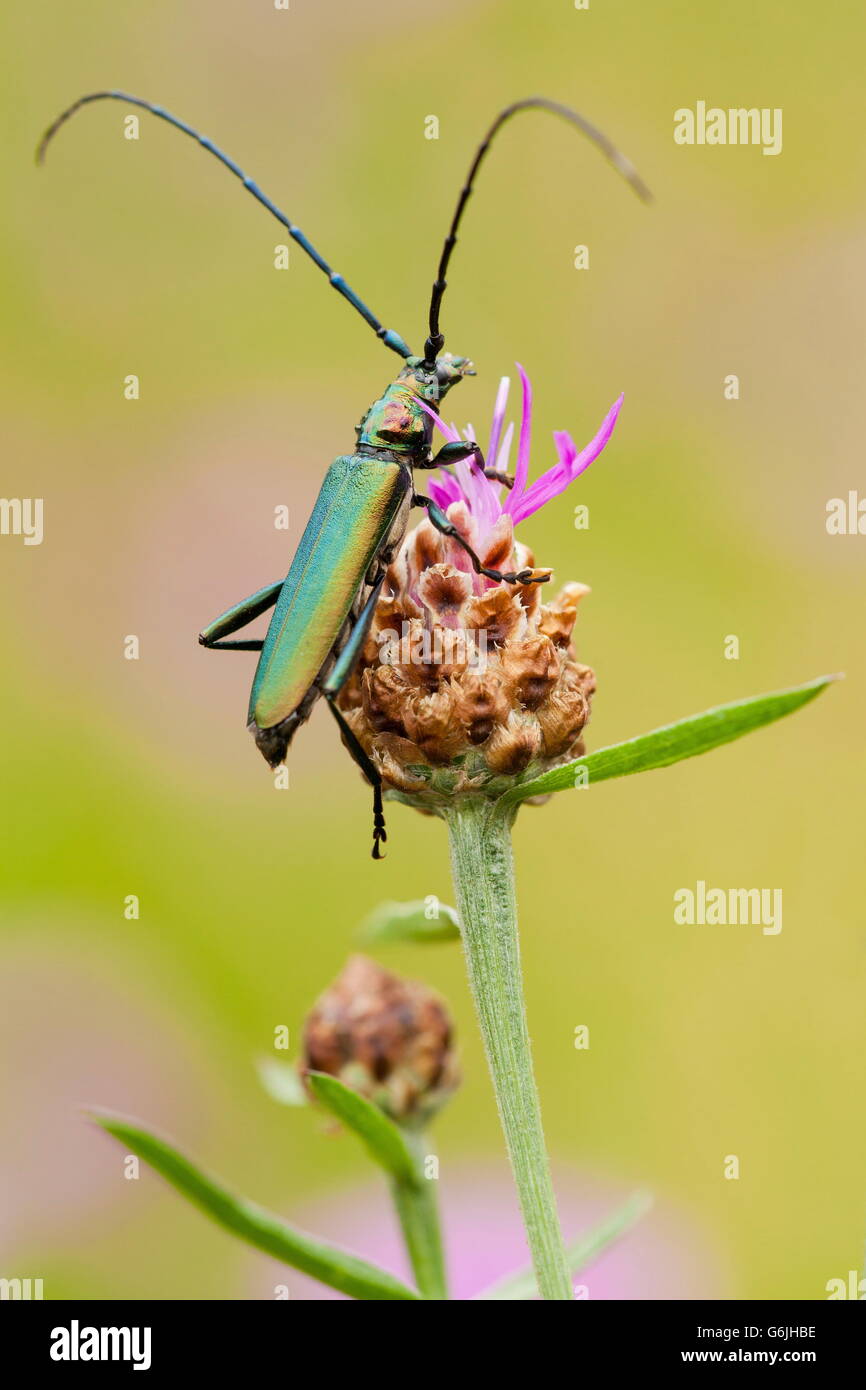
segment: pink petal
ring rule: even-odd
[[[454,442],[460,438],[459,434],[454,427],[446,424],[435,410],[425,401],[419,398],[419,402],[422,408],[431,416],[436,426],[449,442]]]
[[[617,421],[625,396],[621,393],[607,414],[598,432],[591,442],[577,455],[570,467],[570,480],[574,480],[581,473],[598,457],[610,439]]]
[[[510,385],[509,377],[503,377],[500,381],[495,402],[489,445],[486,457],[490,466],[495,467],[507,403]]]
[[[503,509],[515,517],[517,506],[525,491],[528,474],[531,435],[532,391],[530,381],[519,362],[517,368],[522,382],[522,415],[517,458],[515,470],[515,482]]]
[[[462,499],[462,494],[458,481],[443,472],[439,478],[429,480],[428,489],[429,496],[440,509],[444,511],[454,502]]]
[[[560,461],[534,482],[510,511],[515,524],[525,519],[562,492],[575,479],[600,455],[610,438],[616,423],[624,398],[622,393],[607,414],[598,432],[590,442],[580,453],[574,452],[573,442],[565,432],[558,432],[555,438]]]
[[[469,500],[472,511],[479,521],[481,531],[485,534],[494,526],[502,511],[499,500],[499,487],[485,477],[479,466],[473,460],[467,460],[465,466],[469,481],[469,488],[464,483],[464,490]],[[466,440],[476,441],[474,430],[470,425],[465,433]],[[458,471],[462,481],[463,475],[458,464]]]
[[[514,428],[513,423],[509,423],[504,435],[499,451],[498,456],[495,461],[495,469],[499,472],[507,473],[511,446],[513,440]]]

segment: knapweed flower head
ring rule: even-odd
[[[389,569],[362,657],[340,700],[348,722],[393,792],[421,809],[435,810],[442,800],[463,794],[497,796],[521,774],[532,776],[579,755],[596,680],[591,669],[577,660],[572,637],[579,602],[589,590],[584,584],[569,583],[548,599],[545,585],[496,582],[476,573],[465,549],[425,519],[408,536]],[[488,569],[513,573],[536,568],[535,556],[514,530],[561,493],[601,454],[616,424],[623,397],[613,404],[594,438],[580,451],[565,430],[553,433],[557,462],[531,482],[532,391],[528,377],[520,366],[522,412],[512,476],[509,472],[515,430],[505,424],[510,382],[502,379],[495,404],[485,471],[473,459],[458,463],[430,482],[429,496]],[[431,410],[436,426],[449,442],[461,435]]]
[[[452,1023],[443,999],[423,984],[396,976],[361,954],[350,958],[341,974],[319,999],[306,1019],[303,1034],[303,1069],[324,1072],[339,1078],[344,1084],[361,1093],[397,1121],[413,1125],[424,1121],[443,1104],[459,1083]]]

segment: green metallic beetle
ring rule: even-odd
[[[414,356],[399,334],[386,329],[340,275],[333,271],[309,240],[234,161],[200,133],[159,106],[117,90],[87,94],[62,112],[42,137],[37,154],[39,163],[56,131],[81,107],[106,98],[143,108],[193,138],[218,159],[285,228],[389,348],[405,360],[404,368],[362,418],[354,452],[338,457],[329,468],[287,576],[228,609],[204,629],[198,638],[205,647],[260,652],[248,710],[248,726],[270,766],[282,764],[295,731],[307,719],[318,696],[324,696],[340,726],[346,746],[374,789],[373,858],[381,857],[380,844],[386,839],[380,775],[341,714],[337,699],[361,652],[389,564],[405,536],[411,507],[424,506],[433,525],[465,549],[476,571],[497,582],[541,583],[551,577],[548,570],[497,571],[486,567],[431,499],[414,491],[414,470],[447,467],[467,457],[488,476],[510,481],[486,468],[480,447],[473,441],[449,443],[431,457],[433,419],[427,407],[436,408],[454,384],[475,371],[469,359],[445,353],[438,316],[459,224],[481,163],[499,127],[515,113],[536,107],[560,115],[588,135],[643,198],[649,195],[633,167],[600,131],[572,109],[538,96],[521,100],[500,111],[475,155],[442,251],[430,303],[428,335],[422,357]],[[265,640],[225,640],[273,607]]]

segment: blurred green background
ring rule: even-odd
[[[588,440],[620,389],[627,400],[613,443],[577,488],[525,531],[541,561],[593,587],[578,622],[579,654],[598,670],[592,748],[717,703],[844,668],[849,678],[800,715],[712,757],[526,810],[515,828],[527,996],[549,1142],[557,1161],[621,1186],[646,1185],[698,1232],[708,1251],[693,1296],[815,1298],[860,1262],[866,1218],[862,737],[864,537],[827,536],[826,501],[863,485],[861,392],[866,306],[862,53],[866,19],[848,4],[739,0],[715,8],[671,1],[456,3],[339,2],[147,4],[5,7],[2,113],[3,495],[45,498],[45,543],[0,538],[4,592],[2,722],[2,1273],[41,1274],[52,1297],[249,1297],[245,1253],[151,1179],[131,1193],[112,1145],[84,1125],[77,1106],[96,1102],[142,1115],[249,1194],[290,1214],[352,1181],[360,1163],[353,1146],[318,1137],[259,1091],[251,1065],[283,1023],[292,1030],[344,961],[355,925],[381,898],[451,897],[443,826],[394,806],[387,862],[368,859],[369,796],[322,710],[292,748],[290,791],[278,792],[243,727],[254,657],[202,652],[195,634],[220,609],[285,571],[324,470],[395,365],[295,247],[288,273],[272,268],[280,231],[200,149],[144,115],[138,143],[122,139],[124,107],[108,103],[80,115],[37,175],[31,151],[48,118],[82,91],[116,85],[166,104],[226,147],[293,216],[385,321],[420,346],[434,262],[473,148],[499,105],[535,90],[575,104],[623,145],[657,195],[649,210],[562,124],[534,114],[511,126],[485,168],[453,265],[444,317],[450,348],[473,355],[480,375],[451,398],[451,416],[485,431],[498,378],[521,360],[536,387],[534,472],[553,462],[552,428]],[[443,1163],[472,1156],[502,1165],[500,1135],[457,950],[406,948],[380,958],[441,988],[458,1016],[466,1084],[437,1127]],[[713,885],[784,889],[784,931],[770,938],[755,927],[676,927],[672,893],[700,878]],[[784,151],[676,146],[672,112],[697,103],[784,108]],[[272,526],[277,505],[290,506],[290,536]],[[140,375],[141,400],[123,400],[126,374]],[[573,269],[574,245],[590,246],[590,271]],[[575,503],[590,506],[590,530],[573,529]],[[740,1156],[740,1181],[724,1181],[725,1155]],[[123,638],[139,635],[141,660],[124,660]],[[140,921],[124,919],[125,895],[140,895]],[[591,1027],[590,1052],[572,1047],[579,1023]],[[740,375],[741,399],[724,399],[726,374]],[[439,141],[423,138],[426,115],[440,117]],[[739,635],[740,660],[724,659],[726,635]]]

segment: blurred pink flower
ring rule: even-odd
[[[643,1300],[718,1299],[729,1296],[724,1255],[696,1225],[674,1207],[658,1204],[573,1282],[586,1287],[586,1297],[597,1300]],[[528,1265],[529,1258],[513,1188],[504,1164],[449,1166],[440,1183],[440,1201],[452,1299],[468,1300],[504,1276]],[[384,1184],[373,1182],[325,1195],[312,1203],[283,1209],[292,1223],[356,1252],[405,1278],[410,1276],[397,1226]],[[629,1198],[630,1189],[569,1168],[554,1173],[566,1240],[574,1240],[611,1215]],[[276,1285],[287,1285],[291,1300],[332,1300],[343,1296],[273,1261],[252,1257],[257,1267],[247,1286],[253,1298],[271,1298]]]

